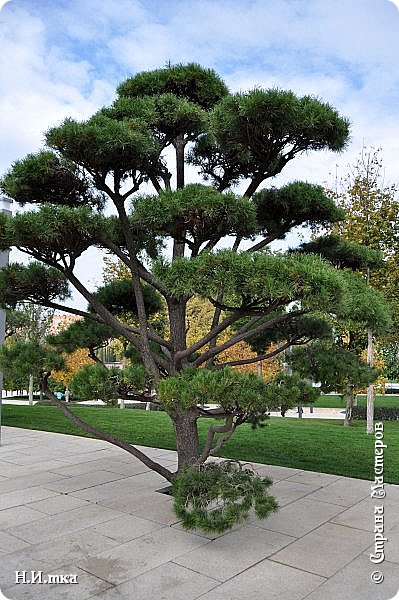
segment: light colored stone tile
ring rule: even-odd
[[[139,502],[130,508],[127,506],[125,510],[136,516],[149,519],[159,524],[170,525],[177,523],[179,520],[173,509],[173,501],[170,497],[159,494],[160,499],[156,498],[154,501],[154,493],[152,493],[152,500],[151,498],[151,494],[144,494],[140,497],[143,503]],[[117,504],[114,509],[118,510]]]
[[[144,446],[135,445],[141,451],[145,453],[152,458],[163,456],[163,457],[167,457],[175,458],[176,456],[176,451],[159,448],[155,448]]]
[[[110,600],[126,598],[130,600],[134,599],[139,600],[153,600],[157,598],[164,600],[193,600],[212,589],[220,583],[209,578],[184,568],[174,563],[166,563],[116,587],[112,591],[113,595],[108,596],[108,591],[101,594],[95,597],[96,600]]]
[[[330,523],[326,523],[272,556],[272,560],[317,574],[324,577],[330,577],[364,551],[370,542],[370,533]]]
[[[253,524],[264,529],[276,531],[294,537],[300,537],[311,531],[329,520],[342,511],[342,507],[335,505],[308,499],[309,498],[303,498],[281,508],[277,513],[272,514],[264,520],[254,519]]]
[[[101,578],[114,584],[119,584],[124,582],[189,552],[199,546],[208,542],[203,538],[166,527],[101,553],[96,556],[83,561],[81,566],[85,570]]]
[[[293,481],[306,484],[311,485],[318,487],[326,487],[342,478],[342,477],[335,475],[315,472],[305,471],[300,471],[300,472],[290,477],[288,481]]]
[[[109,454],[105,451],[101,449],[97,450],[91,450],[88,448],[79,448],[76,452],[72,452],[67,449],[63,452],[60,452],[57,458],[61,463],[74,465],[81,463],[86,463],[92,461],[102,460],[109,457]]]
[[[9,533],[2,531],[0,531],[0,550],[4,553],[11,553],[17,551],[24,550],[22,549],[26,548],[30,545],[14,536]]]
[[[399,506],[397,502],[392,500],[388,497],[383,500],[384,501],[373,499],[370,496],[330,520],[333,522],[372,532],[374,532],[375,520],[374,512],[376,506],[384,506],[384,526],[386,533],[399,525]]]
[[[252,526],[248,526],[236,531],[229,533],[202,547],[194,550],[175,559],[174,562],[220,581],[224,581],[251,567],[253,564],[262,560],[294,541],[294,538],[276,532],[268,531]]]
[[[46,516],[39,521],[27,525],[23,525],[9,529],[10,533],[30,543],[38,543],[56,538],[61,533],[66,534],[71,533],[123,515],[121,513],[104,507],[93,505],[87,505],[64,513],[59,515]]]
[[[249,463],[250,465],[255,471],[263,476],[268,476],[275,482],[287,479],[302,472],[298,469],[297,469],[275,465],[264,465],[257,463]]]
[[[105,458],[76,464],[69,464],[58,469],[53,472],[66,476],[75,476],[98,471],[108,471],[126,476],[130,476],[149,471],[148,467],[133,458],[127,461],[116,458]]]
[[[15,585],[16,577],[16,571],[27,571],[30,576],[30,571],[36,571],[51,572],[47,570],[52,567],[48,563],[40,561],[34,558],[26,558],[24,555],[23,549],[22,551],[9,554],[1,554],[0,575],[0,589],[6,596],[9,600],[18,600],[17,591],[21,589],[22,585]],[[5,590],[13,589],[15,587],[15,592],[11,591],[7,594]]]
[[[391,500],[391,497],[387,497],[384,502],[384,512],[385,530],[388,532],[393,529],[396,529],[399,524],[399,502]]]
[[[43,581],[50,575],[66,575],[73,574],[77,576],[78,583],[74,584],[47,584],[15,585],[4,590],[5,594],[14,600],[33,600],[45,598],[49,600],[55,599],[60,600],[86,600],[94,595],[111,587],[109,583],[103,581],[85,572],[73,565],[67,565],[55,573],[43,571]]]
[[[113,587],[106,590],[106,591],[91,597],[90,596],[90,600],[132,600],[132,597],[125,594],[122,594],[119,590],[119,586],[115,587]]]
[[[384,545],[385,560],[392,563],[399,563],[399,526],[397,525],[390,530],[385,530],[384,535],[387,539]],[[374,552],[374,534],[372,534],[371,539],[373,543],[364,553],[370,559],[370,554]],[[398,583],[399,586],[399,580]]]
[[[61,475],[57,475],[49,471],[35,472],[31,471],[28,475],[21,477],[12,476],[4,481],[0,482],[0,490],[1,494],[27,488],[36,487],[42,485],[44,488],[48,482],[61,479]]]
[[[0,529],[5,530],[11,527],[27,523],[43,518],[43,514],[29,507],[21,506],[5,509],[0,511]]]
[[[370,495],[370,488],[371,484],[369,481],[347,478],[343,478],[324,488],[314,492],[311,497],[313,499],[322,501],[347,507],[350,507],[364,499]]]
[[[44,514],[49,515],[54,515],[87,505],[87,501],[69,495],[60,494],[47,499],[32,503],[29,506],[35,510],[40,512],[42,518]]]
[[[32,469],[30,466],[26,466],[18,465],[9,461],[2,461],[0,464],[0,475],[7,478],[22,477],[30,475],[32,473]]]
[[[387,501],[391,501],[397,503],[395,504],[399,504],[399,485],[389,484],[385,484],[386,497]]]
[[[111,482],[98,485],[85,489],[72,492],[75,497],[79,497],[94,502],[101,502],[105,500],[126,499],[132,506],[138,502],[143,493],[151,494],[161,487],[165,485],[165,479],[156,473],[152,472],[147,472],[130,477],[124,477],[120,476],[120,479]],[[153,497],[155,500],[156,496],[154,493]]]
[[[215,540],[246,527],[250,524],[256,526],[258,523],[251,523],[250,519],[245,523],[241,523],[234,525],[231,529],[226,532],[220,533],[210,532],[206,532],[198,528],[189,531],[194,534],[205,538],[209,540]],[[183,527],[181,520],[180,521],[170,526],[174,528],[184,532],[188,530]],[[292,541],[294,541],[294,537]]]
[[[136,516],[128,515],[122,515],[124,516],[99,524],[92,528],[92,531],[107,537],[120,543],[124,543],[142,536],[163,526],[147,519],[143,519]]]
[[[394,597],[398,590],[399,585],[398,570],[397,566],[387,562],[382,565],[380,570],[384,573],[384,581],[377,585],[371,581],[371,573],[376,569],[366,557],[363,555],[357,558],[338,573],[325,582],[306,598],[306,600],[384,600]]]
[[[115,481],[125,477],[116,473],[112,473],[108,471],[94,471],[94,472],[72,477],[65,477],[57,481],[51,482],[46,485],[47,488],[61,493],[67,493],[94,487],[94,486]]]
[[[288,504],[312,493],[316,488],[313,486],[296,482],[291,482],[288,480],[281,480],[271,486],[269,489],[270,494],[276,498],[280,507],[284,506]]]
[[[17,506],[19,506],[33,502],[37,500],[40,500],[51,497],[56,495],[56,493],[38,486],[26,489],[17,490],[10,492],[5,493],[0,495],[0,510]]]
[[[388,538],[388,542],[385,545],[385,552],[386,560],[395,563],[399,564],[399,525],[397,525],[393,528],[388,530],[386,536],[384,536]],[[399,586],[399,580],[398,583]]]
[[[201,600],[262,600],[301,600],[326,580],[316,575],[301,571],[285,565],[280,565],[269,560],[265,560],[201,596]]]
[[[67,535],[60,535],[55,539],[32,545],[27,548],[20,554],[21,560],[21,564],[27,564],[35,560],[39,561],[54,569],[61,567],[66,564],[72,563],[80,566],[83,560],[119,545],[116,541],[94,532],[91,527],[87,529],[82,529],[74,533]]]
[[[31,466],[35,468],[40,468],[40,470],[48,470],[57,468],[62,466],[62,463],[53,457],[53,455],[51,459],[44,455],[42,449],[38,452],[32,452],[26,455],[20,455],[19,457],[15,457],[12,462],[19,465],[24,466]]]

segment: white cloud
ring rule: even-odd
[[[352,122],[351,142],[346,151],[339,155],[329,152],[311,153],[292,162],[272,183],[278,185],[294,179],[302,179],[321,183],[328,180],[337,163],[341,169],[354,160],[363,144],[382,146],[387,181],[394,181],[399,167],[398,139],[399,73],[396,62],[399,51],[399,12],[389,0],[268,0],[220,0],[164,1],[160,0],[71,0],[54,2],[50,0],[11,0],[0,11],[0,99],[2,147],[0,151],[0,173],[14,160],[39,148],[43,141],[43,131],[67,117],[86,118],[101,106],[112,101],[116,85],[126,77],[138,71],[162,66],[166,63],[195,61],[214,68],[223,77],[233,91],[245,90],[255,86],[288,88],[301,95],[310,93],[330,103]],[[88,286],[99,282],[102,266],[94,254],[81,260],[81,271],[88,279]],[[189,179],[195,178],[195,170],[190,168]]]

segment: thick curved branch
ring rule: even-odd
[[[266,360],[275,356],[279,354],[294,344],[291,341],[286,343],[272,351],[255,357],[222,363],[218,363],[215,367],[217,369],[223,368],[227,366],[236,366],[250,364],[261,361]]]
[[[90,313],[90,312],[77,309],[57,303],[51,301],[45,302],[47,303],[41,302],[34,302],[26,300],[31,303],[37,304],[44,307],[51,308],[79,316],[83,318],[88,318],[96,322],[100,323],[104,323],[104,321],[98,314],[94,313]]]
[[[210,454],[216,453],[220,448],[223,443],[224,436],[221,435],[214,448],[213,445],[214,439],[216,434],[220,433],[220,434],[232,431],[231,432],[230,437],[234,431],[234,415],[228,415],[226,418],[225,424],[219,426],[215,425],[211,425],[208,431],[207,439],[202,453],[197,462],[197,464],[201,464],[206,461]]]
[[[45,374],[42,378],[41,385],[43,392],[50,401],[59,408],[68,419],[83,430],[97,438],[117,446],[131,454],[152,470],[158,473],[171,483],[174,474],[163,466],[154,461],[145,454],[132,445],[122,441],[109,434],[94,427],[77,417],[63,402],[59,401],[49,388],[47,381],[49,374]]]
[[[171,295],[167,288],[152,275],[136,257],[135,264],[136,268],[140,277],[152,286],[158,291],[166,298],[171,296]],[[133,267],[133,263],[125,253],[121,250],[119,246],[110,240],[105,235],[101,235],[101,242],[106,248],[110,250],[131,270]]]
[[[262,240],[251,247],[245,250],[245,252],[254,252],[259,250],[263,248],[267,245],[269,244],[276,239],[277,239],[277,236],[273,236],[271,235],[266,237]]]
[[[218,325],[212,329],[211,329],[209,333],[193,344],[188,348],[183,351],[176,352],[176,359],[180,360],[189,356],[203,347],[203,346],[212,341],[213,338],[218,335],[227,328],[240,318],[242,315],[241,311],[237,311],[225,319]]]
[[[127,328],[127,327],[114,317],[114,315],[107,310],[104,305],[97,300],[87,289],[77,277],[69,270],[66,271],[62,270],[58,267],[66,276],[69,280],[88,302],[102,319],[103,323],[108,325],[128,340],[136,349],[141,350],[141,343]]]
[[[303,310],[297,311],[280,315],[262,323],[257,327],[243,333],[236,334],[231,338],[222,344],[219,345],[214,348],[210,349],[201,355],[194,363],[195,366],[199,366],[214,356],[239,342],[247,339],[260,333],[280,323],[288,321],[307,313],[309,311]]]

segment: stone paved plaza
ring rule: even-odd
[[[10,600],[42,598],[116,600],[300,600],[388,600],[395,596],[399,587],[399,486],[386,485],[385,513],[386,557],[379,569],[386,579],[378,585],[371,582],[370,575],[377,567],[370,562],[369,555],[374,545],[374,501],[370,496],[370,482],[276,466],[256,465],[258,472],[273,477],[272,492],[280,503],[281,511],[264,521],[253,518],[249,523],[221,536],[208,536],[200,532],[188,533],[182,529],[171,508],[171,498],[155,491],[166,485],[164,480],[125,452],[101,441],[59,434],[3,427],[0,454],[0,590]],[[79,583],[15,584],[17,570],[22,581],[24,570],[28,580],[33,570],[36,578],[52,575],[74,575]],[[175,464],[175,452],[158,449],[146,449],[151,456],[169,467]]]

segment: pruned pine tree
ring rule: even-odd
[[[46,149],[16,162],[2,180],[2,190],[15,201],[33,208],[11,218],[0,214],[0,247],[16,246],[35,260],[28,266],[12,264],[0,273],[0,301],[4,307],[22,300],[76,314],[111,328],[117,336],[123,336],[139,354],[145,370],[147,388],[172,419],[176,436],[179,475],[190,467],[200,468],[243,423],[259,424],[278,403],[274,385],[264,383],[255,375],[238,373],[226,362],[215,360],[224,350],[263,332],[278,329],[281,340],[278,352],[312,338],[312,334],[294,326],[305,316],[322,315],[333,319],[347,311],[353,300],[352,276],[337,270],[314,254],[271,254],[266,248],[274,239],[282,239],[294,227],[304,225],[322,226],[345,217],[319,186],[297,181],[277,190],[266,183],[298,156],[319,150],[342,151],[348,139],[349,123],[328,104],[309,96],[299,97],[289,91],[271,89],[232,94],[214,71],[190,63],[139,73],[119,86],[117,100],[82,123],[69,118],[46,133]],[[136,325],[127,325],[109,305],[84,285],[75,272],[76,259],[92,246],[104,249],[126,264],[135,300]],[[208,299],[213,308],[210,330],[194,343],[186,344],[186,313],[188,300],[195,295]],[[60,404],[67,417],[87,431],[128,451],[171,482],[177,475],[127,443],[94,429]],[[163,298],[168,318],[166,333],[160,334],[151,323],[144,295],[148,287]],[[64,307],[70,284],[90,303],[90,311]],[[199,418],[212,419],[205,444],[201,446],[197,428]],[[196,167],[202,180],[197,183],[186,183],[186,164]],[[365,313],[384,303],[377,292],[363,308]],[[243,318],[247,320],[222,342],[221,334]],[[57,402],[47,386],[47,372],[42,373],[42,386],[48,397]],[[102,208],[113,204],[114,215],[106,216]],[[246,250],[240,250],[241,241],[247,241]],[[236,193],[238,183],[245,193]],[[172,153],[174,165],[167,162]]]

